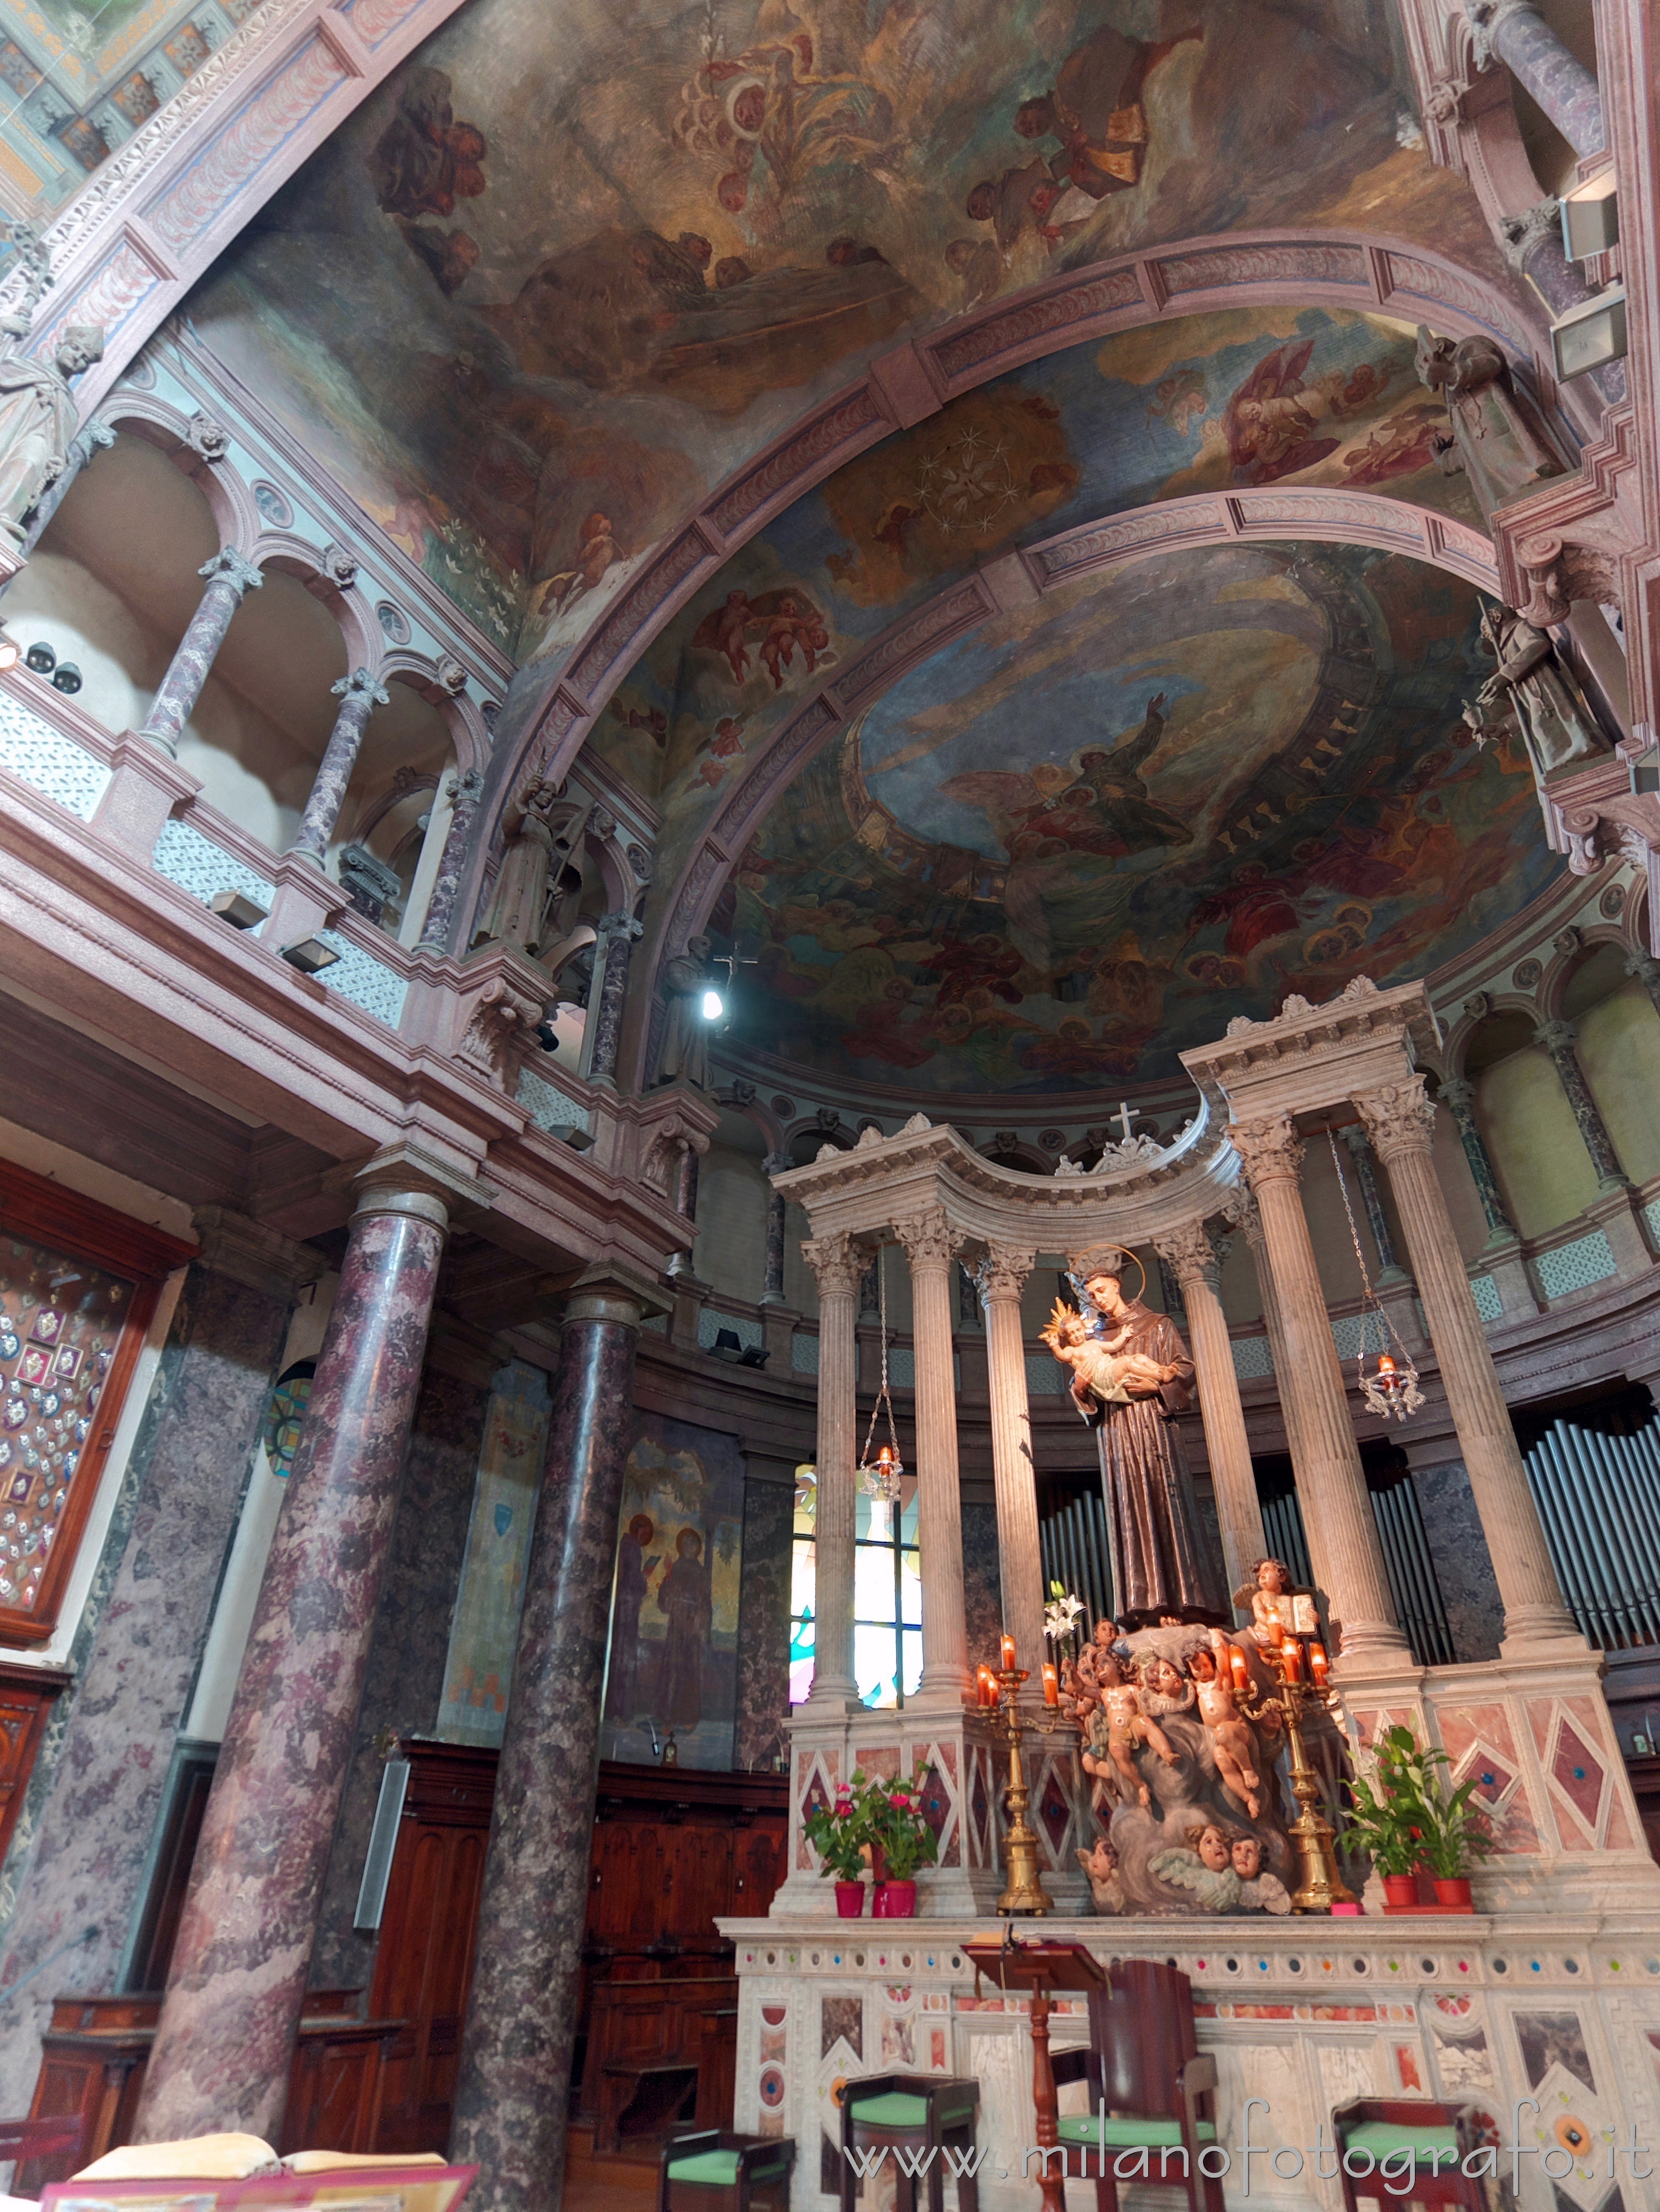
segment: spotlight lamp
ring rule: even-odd
[[[282,957],[302,974],[313,976],[338,961],[340,955],[318,938],[311,937],[282,949]]]
[[[1564,251],[1568,260],[1580,260],[1609,250],[1620,239],[1618,191],[1614,172],[1611,167],[1564,194],[1560,204]]]
[[[1554,371],[1561,383],[1592,372],[1625,356],[1627,350],[1627,294],[1622,284],[1613,284],[1574,307],[1552,323],[1551,337]]]
[[[721,1019],[725,1011],[724,1000],[721,993],[710,987],[703,992],[701,1009],[702,1017],[705,1020],[713,1022]]]

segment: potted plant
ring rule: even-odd
[[[1422,1842],[1422,1855],[1433,1879],[1437,1901],[1441,1906],[1473,1911],[1470,1876],[1474,1862],[1490,1855],[1497,1847],[1487,1814],[1471,1803],[1477,1779],[1472,1775],[1443,1802],[1432,1802]],[[1447,1765],[1445,1753],[1438,1753],[1441,1764]]]
[[[863,1773],[855,1771],[851,1781],[838,1784],[832,1804],[815,1807],[803,1825],[806,1840],[820,1858],[820,1877],[835,1876],[837,1915],[842,1917],[860,1917],[864,1906],[866,1852],[871,1840],[866,1802],[868,1791]]]
[[[1433,1778],[1433,1759],[1445,1755],[1421,1753],[1410,1729],[1397,1724],[1383,1732],[1375,1747],[1375,1784],[1359,1778],[1349,1785],[1351,1802],[1347,1822],[1347,1841],[1367,1855],[1383,1883],[1386,1905],[1401,1910],[1417,1903],[1415,1870],[1426,1852],[1426,1839],[1437,1796]]]
[[[915,1875],[920,1866],[934,1863],[938,1841],[924,1814],[924,1794],[927,1772],[926,1762],[919,1764],[910,1778],[867,1784],[865,1793],[866,1832],[874,1855],[879,1855],[886,1873],[873,1905],[873,1917],[903,1917],[915,1915],[916,1893]]]

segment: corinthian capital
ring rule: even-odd
[[[851,1299],[856,1295],[860,1280],[871,1259],[868,1248],[849,1232],[838,1231],[819,1237],[802,1240],[801,1253],[815,1275],[821,1302],[838,1294]]]
[[[1242,1161],[1253,1188],[1269,1180],[1298,1180],[1304,1154],[1303,1142],[1288,1115],[1248,1122],[1231,1124],[1228,1133]]]
[[[913,1269],[947,1267],[964,1240],[961,1234],[951,1225],[942,1206],[932,1206],[893,1224],[894,1233],[906,1251]]]
[[[1223,1209],[1224,1218],[1232,1226],[1242,1231],[1250,1247],[1257,1248],[1262,1243],[1263,1233],[1260,1213],[1254,1196],[1246,1182],[1241,1180],[1235,1187]]]
[[[988,1243],[983,1258],[976,1263],[971,1271],[982,1303],[988,1304],[999,1301],[1018,1302],[1035,1261],[1036,1251]]]
[[[1354,1102],[1379,1158],[1386,1163],[1393,1157],[1413,1152],[1428,1152],[1432,1143],[1436,1107],[1425,1095],[1424,1078],[1418,1074],[1400,1084],[1388,1085],[1358,1098]]]
[[[1213,1293],[1219,1291],[1220,1262],[1210,1237],[1201,1221],[1182,1225],[1154,1239],[1155,1249],[1170,1265],[1183,1288],[1204,1281]]]

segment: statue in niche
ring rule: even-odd
[[[1578,761],[1607,755],[1612,749],[1548,635],[1509,607],[1494,603],[1484,612],[1480,635],[1499,665],[1463,714],[1480,746],[1501,726],[1506,708],[1515,716],[1541,790],[1548,775]]]
[[[1175,1417],[1192,1405],[1194,1366],[1180,1334],[1169,1319],[1122,1295],[1126,1270],[1140,1263],[1120,1247],[1108,1246],[1073,1258],[1068,1264],[1083,1324],[1107,1355],[1114,1380],[1104,1396],[1106,1372],[1069,1344],[1065,1350],[1073,1402],[1097,1432],[1119,1619],[1128,1626],[1146,1626],[1167,1619],[1226,1626],[1231,1618],[1198,1522],[1191,1483]],[[1055,1322],[1056,1357],[1064,1357]]]
[[[549,817],[559,798],[559,785],[546,779],[525,786],[503,815],[503,826],[508,842],[487,923],[473,942],[503,941],[534,957],[544,939],[550,885],[560,872],[574,839],[556,834]],[[580,819],[573,817],[573,833]]]
[[[19,317],[7,319],[3,327],[10,342],[0,357],[0,523],[14,549],[23,548],[26,519],[64,471],[77,431],[80,413],[70,388],[71,381],[103,356],[102,328],[75,325],[66,330],[51,363],[27,356],[17,349],[16,340],[27,335],[27,323]]]
[[[668,998],[668,1012],[656,1073],[659,1085],[678,1079],[704,1090],[709,1086],[709,1024],[701,1010],[703,994],[714,983],[714,972],[710,965],[711,939],[701,935],[689,939],[685,953],[666,962],[662,976]]]
[[[1451,430],[1433,441],[1444,471],[1467,472],[1484,519],[1540,482],[1564,472],[1540,417],[1530,402],[1516,389],[1502,350],[1488,337],[1473,337],[1459,341],[1437,337],[1420,325],[1414,365],[1420,382],[1444,397]]]

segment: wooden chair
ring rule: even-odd
[[[84,2161],[82,2153],[88,2128],[86,2115],[76,2113],[58,2117],[0,2121],[0,2164],[14,2162],[13,2194],[34,2193],[49,2180],[66,2179]],[[50,2170],[42,2175],[38,2166],[50,2160]]]
[[[842,2094],[841,2212],[853,2212],[857,2169],[848,2154],[860,2145],[905,2151],[914,2161],[909,2173],[896,2160],[896,2212],[915,2212],[915,2168],[925,2157],[930,2212],[943,2212],[946,2148],[973,2153],[979,2086],[977,2080],[892,2073],[848,2081]],[[973,2173],[965,2170],[958,2178],[958,2212],[978,2212],[977,2183]]]
[[[1482,2179],[1462,2171],[1467,2154],[1479,2147],[1480,2136],[1475,2108],[1421,2099],[1356,2099],[1334,2111],[1331,2118],[1340,2157],[1345,2212],[1358,2212],[1358,2195],[1430,2208],[1462,2208],[1462,2212],[1486,2212],[1487,2200]],[[1386,2175],[1350,2175],[1347,2154],[1350,2149],[1368,2151],[1379,2166],[1392,2154],[1412,2153],[1413,2185],[1403,2198],[1399,2191],[1406,2169],[1390,2168]]]
[[[664,2147],[660,2158],[657,2212],[788,2212],[790,2176],[796,2152],[793,2139],[755,2137],[722,2130],[707,2130],[672,2138]]]
[[[1090,2087],[1091,2112],[1061,2116],[1058,2128],[1068,2177],[1095,2181],[1098,2212],[1120,2212],[1115,2164],[1125,2151],[1147,2150],[1147,2181],[1184,2189],[1190,2212],[1225,2212],[1221,2179],[1201,2173],[1199,2153],[1217,2140],[1215,2059],[1197,2051],[1190,1985],[1186,1977],[1171,1966],[1148,1960],[1111,1960],[1110,1987],[1088,1992],[1090,2043],[1086,2049],[1058,2054],[1052,2062],[1057,2084],[1085,2079]]]

